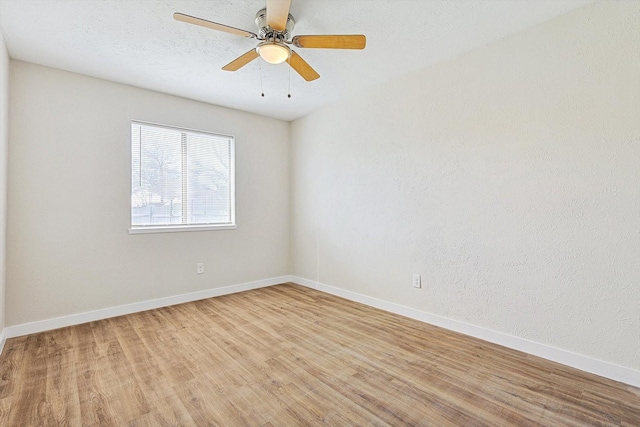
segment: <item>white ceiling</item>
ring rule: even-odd
[[[177,11],[255,32],[254,15],[266,5],[264,0],[0,0],[0,25],[11,57],[17,59],[285,120],[293,120],[348,94],[371,89],[377,84],[434,64],[528,28],[589,3],[594,0],[292,0],[291,13],[297,22],[292,34],[364,34],[368,37],[365,51],[341,50],[297,49],[298,53],[322,76],[316,81],[306,82],[285,64],[270,65],[258,59],[236,72],[221,71],[221,67],[255,46],[257,41],[175,21],[171,15]],[[290,77],[292,99],[287,98]],[[261,73],[265,96],[261,97]]]

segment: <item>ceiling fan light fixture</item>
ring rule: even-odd
[[[275,42],[263,42],[258,45],[256,49],[258,53],[262,59],[271,64],[279,64],[285,61],[289,58],[290,54],[290,49],[286,45]]]

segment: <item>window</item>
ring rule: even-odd
[[[235,228],[234,183],[234,141],[233,137],[204,132],[133,121],[131,129],[131,233],[147,232]]]

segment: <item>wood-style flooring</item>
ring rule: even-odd
[[[377,426],[597,426],[640,426],[640,389],[595,376],[545,360],[296,285],[285,284],[9,339],[0,358],[0,426],[96,426],[100,425],[127,426],[292,426],[296,425]]]

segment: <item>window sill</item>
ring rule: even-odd
[[[199,231],[205,231],[228,230],[237,229],[237,224],[222,224],[220,225],[195,225],[173,226],[157,226],[133,227],[129,228],[129,234],[140,234],[159,233],[176,232]]]

